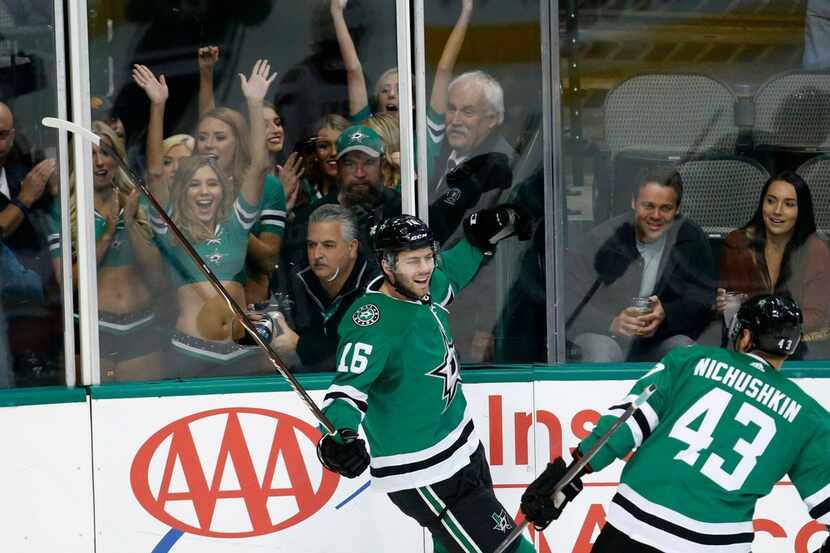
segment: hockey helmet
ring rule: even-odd
[[[372,233],[373,247],[378,257],[382,258],[384,254],[413,250],[425,247],[430,247],[437,251],[437,245],[432,232],[426,224],[416,217],[409,215],[400,215],[386,219],[374,228]]]
[[[743,329],[748,329],[752,336],[752,348],[775,355],[789,356],[795,352],[801,340],[803,319],[801,310],[797,303],[789,297],[773,295],[758,295],[747,300],[739,309],[730,337],[733,347]]]

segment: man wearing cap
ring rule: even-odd
[[[351,209],[358,224],[358,236],[360,249],[367,259],[372,259],[369,235],[369,230],[384,219],[401,213],[401,197],[399,192],[385,187],[383,183],[383,170],[385,161],[383,141],[375,131],[363,125],[354,125],[344,130],[337,141],[338,185],[337,191],[321,199],[319,203],[337,203],[344,207]]]

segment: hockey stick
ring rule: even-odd
[[[320,423],[330,433],[335,433],[336,429],[311,398],[270,345],[262,339],[249,318],[203,260],[150,191],[145,182],[132,171],[116,151],[100,140],[100,137],[89,130],[72,122],[47,116],[41,120],[44,126],[74,133],[102,149],[117,162],[120,167],[151,204],[219,295],[223,298],[254,342],[264,350],[278,373],[285,378]]]
[[[596,454],[610,439],[620,426],[626,422],[648,399],[656,390],[656,384],[650,384],[626,409],[624,413],[617,418],[612,425],[583,456],[573,462],[555,486],[550,499],[555,498],[590,461]],[[528,526],[529,522],[526,518],[522,523],[517,525],[496,549],[493,553],[504,553],[510,545],[524,530]]]

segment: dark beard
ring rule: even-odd
[[[379,199],[381,195],[380,187],[376,186],[371,186],[365,191],[357,191],[353,189],[345,187],[341,188],[341,194],[343,201],[347,207],[359,206],[370,207],[375,205]]]

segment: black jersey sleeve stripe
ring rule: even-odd
[[[644,442],[650,435],[652,430],[646,417],[639,409],[633,413],[633,417],[640,429],[642,434],[642,441]]]
[[[821,518],[826,515],[830,510],[830,497],[829,497],[814,507],[808,512],[813,519],[817,520]]]
[[[451,456],[459,449],[464,446],[474,429],[474,424],[472,420],[465,425],[460,436],[453,444],[446,449],[427,459],[411,463],[378,468],[370,467],[370,472],[373,477],[379,478],[389,476],[415,472],[437,464],[447,459]]]
[[[618,493],[611,500],[638,520],[653,527],[667,532],[685,540],[704,545],[716,546],[721,545],[729,545],[743,543],[751,543],[754,539],[754,533],[750,532],[730,534],[704,534],[690,530],[646,512],[636,506],[630,501]]]
[[[367,402],[356,399],[343,392],[337,391],[327,393],[324,398],[324,402],[328,400],[344,399],[349,401],[356,405],[361,412],[366,413],[368,408]]]

